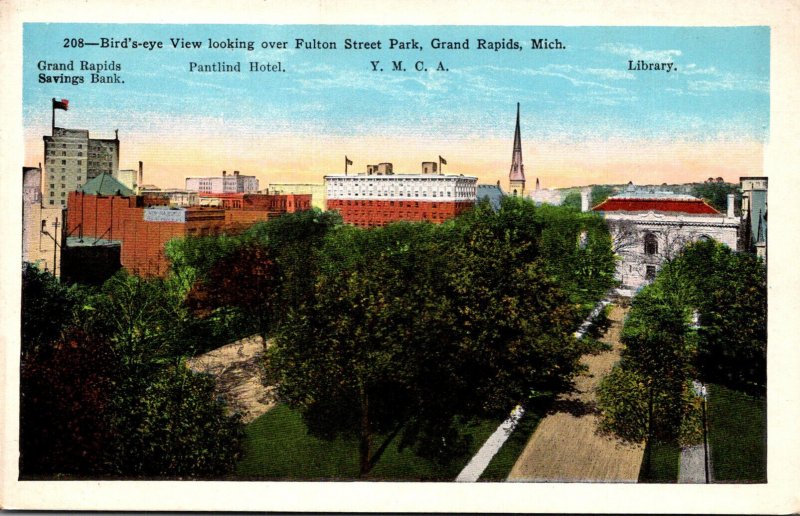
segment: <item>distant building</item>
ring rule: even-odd
[[[138,181],[138,174],[137,170],[131,169],[127,169],[123,170],[119,170],[115,177],[117,180],[128,188],[135,192],[138,191],[139,184]]]
[[[270,183],[269,189],[268,193],[284,195],[290,194],[299,195],[311,195],[311,203],[312,207],[322,210],[326,210],[326,200],[327,202],[326,188],[324,183]]]
[[[37,266],[40,270],[48,271],[59,277],[61,273],[61,260],[63,237],[64,212],[60,204],[52,207],[42,204],[41,179],[41,169],[34,167],[23,167],[22,240],[22,261]]]
[[[363,227],[383,226],[394,221],[429,221],[437,223],[456,216],[473,207],[477,199],[477,177],[458,175],[446,175],[435,173],[411,174],[394,174],[392,163],[383,163],[377,166],[368,166],[367,173],[355,175],[335,175],[325,176],[327,209],[339,211],[345,223]],[[423,171],[430,170],[427,161],[423,166]]]
[[[230,176],[224,169],[221,176],[193,177],[187,177],[185,181],[185,190],[194,191],[201,193],[211,193],[215,194],[228,193],[257,193],[259,189],[259,184],[258,179],[254,176],[241,175],[239,171],[235,171]]]
[[[155,199],[163,199],[168,206],[175,207],[187,207],[200,205],[200,195],[198,192],[179,189],[163,189],[150,186],[146,188],[139,188],[138,193],[144,197]]]
[[[740,177],[742,197],[741,215],[742,213],[741,249],[755,251],[758,256],[767,259],[767,200],[768,178],[763,176],[757,177]]]
[[[622,289],[635,291],[653,279],[664,262],[676,256],[684,246],[691,242],[703,239],[713,239],[736,250],[740,219],[734,215],[734,196],[729,194],[726,214],[721,213],[701,199],[692,196],[667,192],[641,191],[636,190],[631,186],[624,192],[613,196],[591,209],[602,214],[608,222],[612,237],[612,244],[615,252],[620,258],[617,267],[617,278],[622,284]],[[584,211],[588,210],[588,191],[582,195],[586,199],[582,204]]]
[[[506,195],[503,191],[498,181],[497,185],[487,185],[477,184],[477,202],[480,202],[484,200],[488,201],[490,205],[495,212],[499,211],[503,197]]]
[[[226,209],[226,223],[230,225],[249,225],[259,221],[271,219],[287,213],[293,213],[311,209],[311,194],[264,194],[232,193],[230,194],[200,194],[201,205],[214,206]],[[213,202],[203,203],[203,201],[217,201]]]
[[[563,196],[561,190],[551,189],[544,189],[540,187],[539,179],[537,177],[534,190],[530,195],[531,200],[537,205],[546,204],[554,205],[556,206],[561,204],[563,200]]]
[[[113,176],[118,175],[119,165],[119,140],[116,134],[114,139],[90,139],[88,130],[70,129],[55,127],[52,135],[43,137],[45,158],[45,173],[43,195],[43,205],[67,207],[68,193],[74,191],[91,179],[103,173]]]

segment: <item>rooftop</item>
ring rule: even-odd
[[[109,196],[113,195],[130,196],[134,195],[134,192],[109,174],[103,173],[88,181],[77,190],[90,195],[104,195]]]
[[[701,199],[686,195],[653,195],[633,196],[628,193],[620,196],[610,197],[591,210],[599,212],[611,212],[615,211],[628,212],[647,212],[652,211],[657,212],[680,213],[702,215],[719,215],[721,213]]]

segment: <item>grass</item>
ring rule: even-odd
[[[300,414],[284,405],[279,405],[246,426],[245,451],[236,471],[237,477],[279,480],[357,480],[359,467],[358,445],[356,440],[339,438],[327,441],[308,435]],[[396,438],[390,442],[377,463],[367,476],[365,480],[422,481],[452,481],[498,425],[500,421],[486,420],[464,428],[464,434],[472,437],[468,456],[448,464],[442,464],[419,457],[410,449],[399,450]],[[375,436],[374,443],[375,449],[383,443],[383,436]]]
[[[750,395],[721,386],[711,384],[709,388],[708,411],[708,434],[714,482],[734,482],[751,483],[766,482],[766,402],[764,398]]]
[[[638,480],[639,483],[676,483],[679,475],[681,455],[681,450],[679,445],[674,442],[661,442],[655,441],[650,445],[651,461],[649,471],[647,471],[646,463],[648,450],[645,450],[643,461]]]
[[[517,427],[497,453],[484,471],[479,480],[482,481],[505,481],[514,465],[519,457],[542,418],[541,415],[533,412],[526,412],[520,420]]]

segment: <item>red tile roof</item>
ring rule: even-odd
[[[718,211],[701,199],[686,200],[666,199],[628,198],[609,198],[593,208],[593,211],[599,211],[603,212],[618,211],[634,212],[641,211],[651,211],[694,214],[699,214],[720,215]]]

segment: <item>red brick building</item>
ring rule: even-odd
[[[327,209],[339,211],[345,223],[363,227],[383,226],[394,221],[429,221],[437,223],[456,216],[473,207],[477,200],[477,178],[470,176],[437,174],[435,164],[425,162],[422,174],[392,174],[390,163],[383,174],[375,167],[369,166],[367,174],[326,176]]]
[[[67,239],[83,244],[89,239],[105,242],[117,243],[121,246],[120,259],[121,265],[133,274],[145,276],[162,276],[167,272],[169,264],[164,251],[165,243],[174,238],[214,235],[241,231],[255,222],[266,220],[284,213],[310,207],[310,196],[271,196],[263,194],[238,194],[240,199],[228,199],[228,207],[203,207],[171,208],[164,205],[163,199],[128,195],[108,195],[79,192],[71,192],[69,198],[70,207],[67,212]]]

